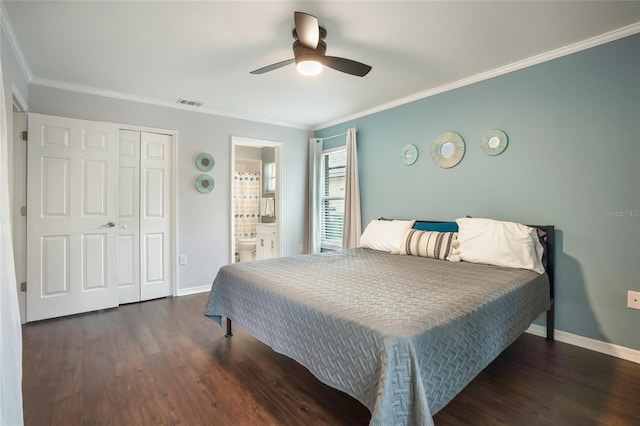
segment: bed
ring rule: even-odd
[[[553,339],[553,287],[554,259],[553,226],[537,226],[546,236],[546,272],[541,274],[529,270],[465,262],[452,262],[416,256],[405,256],[363,248],[316,255],[305,255],[229,265],[221,268],[213,284],[204,313],[222,326],[226,316],[227,335],[231,335],[232,320],[274,350],[297,361],[323,382],[356,398],[372,412],[371,425],[433,425],[432,415],[442,408],[524,331],[543,312],[547,311],[547,339]]]

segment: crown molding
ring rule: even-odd
[[[198,107],[179,104],[173,102],[158,99],[109,90],[52,80],[37,78],[33,78],[30,82],[30,84],[98,96],[105,97],[134,102],[194,112],[256,122],[266,124],[306,130],[310,130],[309,126],[303,126],[291,123],[263,119],[258,117],[254,117],[243,115],[236,115],[204,107]]]
[[[149,104],[153,105],[214,115],[237,119],[246,120],[267,124],[299,129],[310,130],[309,126],[305,126],[284,122],[263,119],[258,117],[253,117],[241,115],[235,115],[211,109],[199,107],[192,107],[185,105],[176,104],[172,102],[108,90],[57,81],[38,78],[34,77],[30,67],[21,49],[4,5],[4,1],[0,0],[0,25],[5,34],[14,53],[18,63],[26,79],[28,84],[32,84],[65,90],[129,101]]]
[[[315,126],[311,130],[316,131],[379,112],[403,105],[415,101],[496,77],[571,54],[626,37],[640,32],[640,22],[635,23],[564,47],[553,50],[485,72],[481,73],[405,97],[334,120]]]
[[[18,64],[25,76],[28,83],[48,87],[123,100],[226,117],[292,128],[316,131],[422,99],[509,73],[603,44],[623,38],[640,32],[640,22],[635,23],[591,38],[501,67],[465,78],[383,104],[340,118],[311,127],[302,125],[228,113],[208,108],[194,107],[157,99],[108,90],[45,79],[35,78],[18,42],[4,5],[4,1],[0,0],[0,24],[16,57]]]
[[[17,40],[13,27],[10,21],[3,1],[0,1],[0,24],[7,38],[16,58],[20,68],[22,71],[27,81],[30,82],[33,78],[33,74]]]

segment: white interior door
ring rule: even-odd
[[[140,224],[141,288],[140,293],[142,301],[171,295],[172,285],[172,223],[173,190],[172,185],[173,136],[146,132],[141,132],[140,157],[140,168],[141,172],[140,187]]]
[[[117,228],[115,224],[118,214],[118,127],[114,124],[32,114],[28,116],[29,131],[27,177],[27,321],[33,321],[118,306],[117,265]]]
[[[120,130],[119,147],[119,216],[118,255],[118,274],[119,300],[120,304],[140,301],[140,235],[139,231],[140,217],[140,135],[140,131]]]

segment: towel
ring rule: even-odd
[[[275,199],[273,198],[263,198],[260,200],[261,214],[261,215],[266,217],[270,217],[275,215]]]

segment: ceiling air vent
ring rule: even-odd
[[[189,100],[185,99],[178,99],[177,102],[179,104],[189,106],[198,107],[202,106],[202,102]]]

